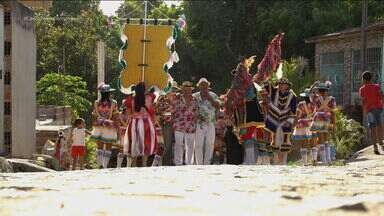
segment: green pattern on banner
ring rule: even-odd
[[[128,65],[124,58],[124,52],[128,47],[128,42],[127,38],[122,39],[122,44],[120,48],[119,57],[120,72],[120,76],[117,83],[120,90],[122,89],[121,86],[121,79],[120,81],[121,74],[125,68],[126,69],[128,66]],[[121,34],[125,36],[123,32],[123,30]],[[124,29],[124,25],[123,28],[121,29]]]

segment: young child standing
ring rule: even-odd
[[[372,75],[369,71],[365,71],[362,76],[363,86],[359,90],[359,94],[362,99],[364,113],[367,114],[368,126],[373,144],[374,148],[374,154],[380,154],[378,147],[381,143],[383,139],[383,135],[381,119],[381,115],[383,108],[383,103],[382,99],[383,95],[380,88],[379,84],[372,83]]]
[[[75,170],[77,166],[77,163],[79,163],[81,171],[83,168],[84,170],[84,159],[86,152],[85,143],[85,139],[86,133],[91,134],[86,130],[85,126],[85,122],[83,118],[79,118],[75,120],[74,125],[76,127],[72,130],[71,135],[71,139],[72,143],[71,148],[71,154],[73,162],[72,165],[72,170]]]

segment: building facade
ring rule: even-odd
[[[314,37],[306,39],[306,43],[311,43],[315,44],[315,67],[317,75],[322,79],[329,80],[333,83],[330,93],[337,98],[338,104],[346,106],[351,105],[356,105],[360,103],[358,95],[358,91],[361,84],[360,57],[360,50],[361,46],[360,35],[360,28],[355,28],[342,31]],[[367,65],[368,69],[375,74],[375,82],[380,83],[384,88],[384,69],[383,65],[384,39],[384,23],[378,23],[367,26]]]
[[[33,11],[30,7],[38,6],[36,7],[44,6],[43,1],[13,1],[2,1],[0,5],[0,89],[0,154],[15,157],[29,158],[36,150],[35,120],[36,106],[36,39],[34,21],[33,19],[34,15]]]

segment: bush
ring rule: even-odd
[[[75,117],[84,116],[88,113],[88,109],[92,106],[90,102],[87,98],[88,94],[87,88],[87,84],[82,78],[77,76],[65,75],[57,73],[48,73],[37,82],[37,100],[38,104],[43,105],[49,105],[62,106],[66,105],[71,106],[73,112]]]
[[[91,169],[96,169],[98,168],[96,160],[97,154],[97,144],[92,140],[88,137],[86,140],[86,156],[85,158],[86,168]]]
[[[350,157],[354,153],[359,150],[363,148],[363,140],[365,132],[365,128],[358,122],[352,119],[348,119],[339,109],[336,113],[336,120],[335,131],[331,135],[331,142],[335,145],[336,149],[336,157],[339,159],[346,159]]]

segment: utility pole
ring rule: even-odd
[[[367,0],[362,0],[362,14],[361,33],[361,42],[360,61],[360,74],[362,74],[366,69],[367,71],[367,36],[366,32],[367,22]]]

